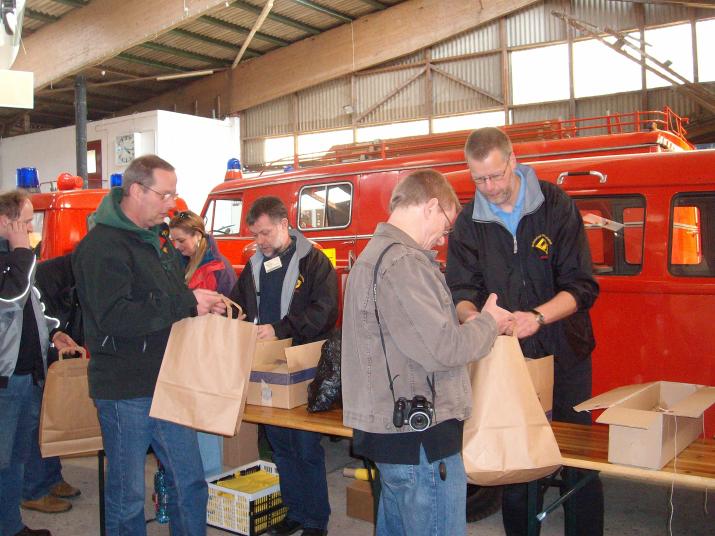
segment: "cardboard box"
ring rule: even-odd
[[[350,517],[374,523],[374,503],[371,486],[369,482],[360,480],[354,480],[346,487],[346,512],[348,517]]]
[[[259,458],[258,441],[258,425],[246,422],[242,422],[238,433],[232,437],[224,437],[223,446],[223,465],[229,467],[237,467],[245,465]]]
[[[609,425],[609,441],[608,460],[613,463],[656,469],[660,469],[697,438],[703,432],[703,412],[715,402],[715,388],[693,384],[660,381],[621,387],[595,397],[574,407],[576,411],[606,409],[595,421]]]
[[[325,341],[321,341],[297,346],[291,346],[292,339],[269,341],[259,341],[256,346],[248,389],[247,404],[259,405],[290,409],[307,403],[307,386],[314,378],[322,347]]]

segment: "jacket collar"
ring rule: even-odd
[[[533,168],[522,164],[518,164],[515,171],[526,184],[526,189],[522,216],[535,212],[544,203],[544,197],[539,184],[539,180]],[[475,192],[474,205],[472,216],[473,221],[490,222],[497,222],[501,221],[499,217],[495,215],[490,207],[488,202],[478,190]]]

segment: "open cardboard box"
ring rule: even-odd
[[[715,402],[715,387],[663,381],[649,383],[624,386],[599,395],[574,407],[575,411],[605,410],[595,421],[609,425],[609,441],[608,462],[655,469],[661,468],[703,433],[703,412]]]
[[[314,379],[324,340],[291,347],[292,339],[283,339],[270,341],[257,341],[248,388],[247,403],[251,404],[290,409],[307,403],[307,386]]]

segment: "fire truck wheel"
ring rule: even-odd
[[[466,519],[468,523],[475,522],[488,517],[496,513],[501,509],[502,499],[502,486],[494,486],[484,487],[468,484],[467,487],[466,512]]]

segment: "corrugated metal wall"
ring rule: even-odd
[[[245,111],[242,115],[244,158],[247,162],[259,162],[263,151],[257,138],[294,134],[315,131],[389,123],[497,109],[505,106],[503,73],[499,21],[494,21],[431,47],[355,75],[337,79]],[[664,4],[656,5],[604,0],[545,0],[504,19],[507,49],[538,46],[567,40],[566,24],[552,15],[553,11],[570,13],[574,18],[605,28],[620,30],[637,28],[644,19],[647,27],[687,21],[691,13],[700,18],[713,17],[713,10],[693,10],[680,6]],[[574,103],[577,117],[599,116],[611,112],[629,112],[643,108],[640,91],[578,100]],[[509,104],[511,123],[570,117],[568,101],[511,108]],[[700,111],[692,101],[669,89],[657,89],[648,92],[648,109],[662,109],[666,104],[680,114],[690,115]],[[431,89],[425,73],[427,58],[432,62]],[[412,82],[395,91],[413,78]],[[351,114],[348,105],[355,107]]]

